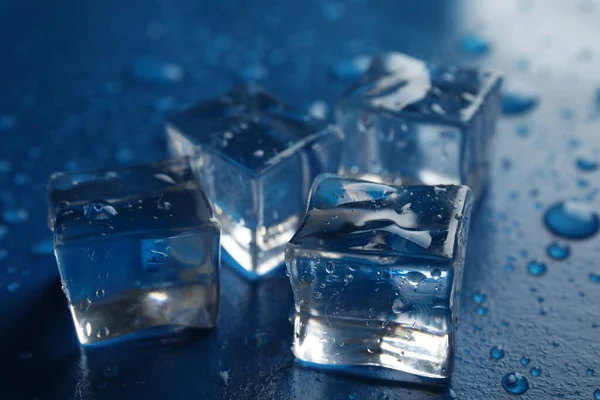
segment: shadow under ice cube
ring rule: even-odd
[[[185,328],[212,328],[216,322],[219,301],[220,229],[210,204],[197,182],[188,159],[177,159],[117,170],[54,174],[49,182],[50,204],[48,223],[54,230],[54,247],[64,289],[74,321],[79,341],[85,345],[97,344],[123,337],[142,337],[176,331]]]
[[[283,249],[297,228],[306,203],[309,189],[315,177],[320,173],[336,171],[339,165],[342,135],[336,127],[301,113],[273,97],[255,84],[245,84],[222,96],[194,106],[172,117],[166,126],[171,154],[192,156],[200,180],[215,208],[223,229],[222,245],[230,262],[251,279],[268,274],[283,263]]]
[[[442,381],[451,376],[454,356],[455,329],[471,207],[471,193],[468,187],[451,185],[429,186],[393,186],[326,175],[316,178],[312,189],[306,216],[300,228],[287,246],[285,254],[287,267],[295,299],[295,334],[293,350],[297,359],[315,366],[403,381]]]
[[[475,69],[464,69],[453,66],[429,64],[399,53],[388,53],[374,59],[364,76],[339,99],[336,112],[337,122],[346,137],[343,152],[340,173],[345,176],[390,184],[408,183],[441,184],[462,184],[471,187],[475,199],[479,199],[485,189],[488,174],[490,141],[496,130],[496,120],[500,110],[500,96],[501,78],[497,73]]]

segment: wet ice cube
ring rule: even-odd
[[[215,324],[218,311],[220,251],[220,229],[210,204],[195,178],[188,159],[175,159],[157,163],[114,170],[53,174],[49,183],[50,198],[49,225],[54,229],[54,247],[63,286],[74,321],[79,341],[85,345],[97,344],[119,338],[133,338],[165,333],[187,328],[212,328]]]
[[[334,172],[338,169],[341,146],[341,132],[335,127],[298,111],[275,98],[256,85],[250,83],[239,87],[224,95],[190,108],[172,117],[167,124],[168,143],[172,154],[192,156],[200,181],[214,205],[223,229],[223,247],[230,262],[250,278],[264,276],[283,264],[283,249],[297,228],[307,200],[308,191],[315,177],[322,172]]]
[[[342,368],[346,371],[405,381],[442,381],[451,375],[454,355],[455,329],[471,207],[471,193],[468,187],[451,185],[429,186],[394,186],[349,179],[327,174],[315,179],[304,221],[286,248],[285,254],[287,267],[295,298],[294,337],[293,352],[299,360],[318,367]]]
[[[346,138],[343,151],[340,173],[345,176],[392,184],[411,182],[429,184],[462,184],[471,187],[475,199],[479,198],[484,191],[487,179],[490,141],[496,130],[496,120],[499,113],[501,78],[497,73],[475,69],[464,69],[453,66],[429,64],[399,53],[388,53],[374,59],[364,76],[342,96],[337,105],[336,119]]]

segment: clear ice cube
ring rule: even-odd
[[[286,248],[285,258],[295,299],[294,338],[293,352],[299,360],[315,366],[403,381],[442,381],[451,375],[454,355],[455,329],[471,207],[471,193],[469,187],[451,185],[429,186],[391,186],[326,174],[316,179],[311,192],[307,213],[301,226]]]
[[[324,172],[335,172],[339,165],[342,135],[338,128],[299,112],[273,97],[255,84],[245,84],[223,96],[192,107],[172,117],[166,126],[171,154],[192,156],[199,179],[214,205],[223,229],[222,245],[228,261],[250,278],[264,276],[283,264],[283,249],[297,228],[304,210],[310,186],[317,175]]]
[[[408,183],[439,184],[462,184],[471,187],[475,199],[479,199],[485,189],[488,174],[490,141],[496,130],[496,121],[500,108],[500,94],[501,78],[497,73],[475,69],[464,69],[453,66],[428,64],[417,59],[398,53],[388,53],[374,59],[367,71],[360,80],[348,89],[337,104],[336,119],[346,138],[339,173],[345,176],[390,184]]]
[[[188,159],[176,159],[117,170],[53,174],[49,182],[50,204],[48,223],[54,230],[54,247],[63,286],[75,324],[80,344],[91,345],[119,339],[151,336],[180,330],[184,328],[212,328],[216,322],[219,300],[220,228],[210,204],[195,178]]]

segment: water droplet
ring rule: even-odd
[[[226,387],[227,386],[228,386],[231,380],[230,371],[220,371],[219,374],[223,381]]]
[[[508,392],[512,394],[522,394],[526,392],[529,388],[529,384],[527,378],[520,374],[514,372],[510,372],[503,376],[502,381],[502,385],[504,389]]]
[[[158,201],[157,206],[158,210],[165,211],[170,211],[172,207],[172,205],[170,202],[166,201]]]
[[[441,270],[438,268],[436,268],[432,270],[431,275],[434,280],[436,280],[440,278],[441,276]]]
[[[328,112],[328,105],[324,101],[318,100],[312,103],[309,108],[309,113],[313,118],[320,119],[326,119]]]
[[[520,361],[523,366],[527,366],[530,362],[530,359],[526,358],[527,357],[522,357],[520,360]]]
[[[47,239],[39,242],[33,246],[32,246],[31,250],[34,254],[43,255],[48,255],[53,253],[53,240],[51,239]]]
[[[416,271],[411,271],[406,274],[406,278],[408,282],[415,286],[419,285],[422,282],[426,279],[426,276],[420,272]]]
[[[371,57],[365,55],[361,55],[351,59],[339,60],[333,65],[332,70],[334,77],[340,80],[347,81],[352,81],[358,79],[367,69],[371,61]]]
[[[584,204],[578,201],[572,200],[567,201],[555,204],[548,209],[544,215],[544,221],[548,229],[555,234],[564,237],[571,239],[582,239],[587,238],[597,233],[600,225],[600,220],[597,214]]]
[[[323,298],[322,297],[322,293],[317,291],[315,293],[314,291],[313,297],[318,300],[319,299]]]
[[[474,294],[473,295],[473,301],[477,304],[481,304],[485,302],[487,297],[485,294],[478,292]]]
[[[344,282],[348,283],[352,282],[354,278],[352,274],[346,274],[344,278]]]
[[[505,352],[502,348],[495,346],[491,348],[490,352],[490,356],[494,359],[498,360],[503,358],[505,356]]]
[[[528,273],[534,276],[541,276],[545,274],[547,270],[547,268],[545,264],[537,261],[530,261],[527,266]]]
[[[255,157],[260,158],[264,156],[264,150],[260,149],[258,150],[256,150],[253,154]]]
[[[386,394],[382,392],[378,395],[377,400],[390,400],[390,397]]]
[[[328,274],[331,274],[335,272],[335,263],[332,261],[328,261],[326,264],[326,265],[325,269]]]
[[[358,398],[356,394],[350,394],[348,397],[349,400],[357,400]]]
[[[182,81],[183,75],[183,70],[179,65],[171,63],[167,63],[151,58],[144,57],[137,60],[135,63],[133,71],[135,78],[141,81],[151,83],[165,83]]]
[[[101,298],[105,296],[105,292],[104,289],[100,288],[96,291],[96,296],[99,298]]]
[[[589,368],[586,370],[586,374],[589,376],[590,376],[594,375],[594,370],[593,368]]]
[[[108,336],[110,333],[109,328],[105,326],[105,327],[100,328],[96,333],[96,337],[98,338],[102,338]]]
[[[115,378],[118,376],[119,372],[119,367],[110,363],[107,363],[103,368],[102,373],[103,377],[108,379]]]
[[[88,310],[92,303],[90,299],[86,296],[84,296],[81,301],[79,307],[80,311],[85,312]]]
[[[9,231],[7,227],[2,225],[0,225],[0,241],[4,239],[8,234]]]
[[[238,75],[239,79],[243,81],[258,81],[263,80],[268,77],[269,73],[269,69],[265,66],[259,63],[253,63],[248,65],[247,65],[239,70]]]
[[[600,389],[596,389],[594,392],[594,396],[596,400],[600,400]]]
[[[110,219],[117,215],[117,211],[112,205],[105,201],[101,200],[99,201],[95,201],[88,204],[83,208],[85,216],[88,220],[93,221],[105,220]]]
[[[269,338],[267,334],[263,332],[256,332],[247,335],[244,339],[245,345],[251,348],[262,348],[266,346],[269,342]]]
[[[547,252],[548,256],[556,260],[563,260],[567,258],[570,254],[570,248],[568,245],[555,242],[550,244],[547,248]]]
[[[7,289],[9,292],[13,292],[17,291],[20,287],[20,283],[18,282],[12,282],[7,285]]]
[[[92,327],[90,322],[86,322],[84,326],[85,332],[88,337],[91,336],[92,332]]]
[[[525,113],[532,110],[538,104],[538,98],[533,89],[524,83],[520,82],[508,82],[502,95],[502,112],[506,115],[515,115]]]
[[[479,307],[478,307],[476,311],[478,315],[483,316],[487,315],[488,311],[489,310],[485,307],[481,306]]]
[[[10,209],[5,211],[4,211],[2,215],[3,220],[7,223],[19,223],[23,222],[27,220],[29,215],[27,210],[21,209]]]
[[[459,42],[460,48],[466,53],[473,56],[482,56],[488,53],[491,47],[488,41],[487,41],[481,37],[474,35],[470,34],[462,37]]]
[[[589,159],[585,158],[578,158],[576,161],[576,165],[578,169],[582,171],[589,172],[596,170],[598,168],[598,164],[599,163],[594,160]]]
[[[541,373],[541,369],[536,367],[533,367],[530,371],[531,375],[535,377],[539,376]]]
[[[402,300],[401,298],[398,298],[394,300],[392,307],[392,311],[395,313],[402,313],[404,310],[406,306],[406,305]]]
[[[600,283],[600,275],[594,274],[595,273],[590,273],[589,276],[589,280],[594,283]]]

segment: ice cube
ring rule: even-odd
[[[184,158],[115,170],[53,174],[49,183],[50,199],[49,224],[54,230],[54,247],[64,291],[67,297],[80,344],[93,345],[121,338],[141,337],[175,331],[185,328],[212,328],[216,322],[219,301],[220,229],[210,204],[194,176],[189,160]]]
[[[285,257],[295,300],[294,339],[293,350],[296,357],[303,362],[322,368],[338,368],[348,372],[405,381],[442,381],[451,376],[454,356],[455,329],[471,207],[471,193],[468,187],[452,185],[430,186],[391,186],[325,174],[315,180],[303,223],[286,248]]]
[[[297,228],[306,204],[309,189],[315,177],[322,172],[335,172],[339,165],[342,135],[338,128],[304,114],[274,98],[256,84],[245,84],[222,96],[190,108],[172,117],[167,124],[168,143],[172,154],[192,156],[199,179],[213,203],[223,229],[223,247],[229,262],[250,278],[256,278],[270,273],[283,263],[283,249]]]
[[[383,183],[397,183],[401,177],[403,183],[446,184],[462,184],[471,187],[475,200],[481,196],[485,188],[489,163],[489,143],[496,130],[496,120],[500,110],[500,96],[501,78],[497,73],[475,69],[464,69],[453,66],[428,64],[417,59],[398,53],[388,53],[374,59],[362,79],[348,89],[338,102],[336,113],[336,119],[346,138],[339,172],[343,175]]]

